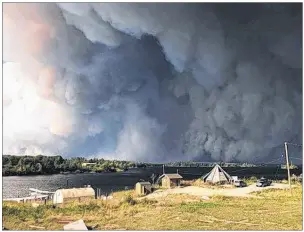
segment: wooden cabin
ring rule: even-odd
[[[163,174],[161,181],[161,186],[165,188],[170,188],[178,186],[180,186],[180,182],[183,178],[182,176],[177,173],[173,174]]]
[[[148,194],[152,192],[152,186],[150,182],[138,182],[138,184],[137,182],[135,186],[136,194],[139,195],[144,195]]]

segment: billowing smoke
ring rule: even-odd
[[[282,152],[283,141],[297,142],[302,141],[302,4],[220,4],[87,3],[4,3],[3,10],[3,50],[4,54],[3,81],[4,153],[15,154],[61,154],[68,156],[100,157],[144,161],[201,160],[256,162],[268,160]]]

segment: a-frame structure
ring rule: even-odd
[[[203,176],[202,175],[202,179],[204,182],[219,183],[230,183],[232,181],[232,177],[217,164],[216,164],[210,172]]]

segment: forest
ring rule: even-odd
[[[113,172],[122,171],[135,166],[134,162],[112,160],[96,159],[86,159],[82,157],[64,159],[62,156],[45,156],[41,155],[35,156],[25,156],[3,155],[2,158],[2,176],[21,175],[28,175],[51,174],[56,174],[68,172],[108,172]],[[83,163],[96,163],[93,165],[83,166]]]

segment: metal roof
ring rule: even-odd
[[[55,193],[55,195],[58,194],[62,195],[63,198],[69,198],[82,197],[86,197],[95,196],[95,190],[93,188],[89,187],[87,188],[81,188],[63,189],[58,189]]]
[[[180,175],[176,173],[172,174],[164,174],[164,176],[166,176],[170,178],[171,179],[180,179],[184,178]]]
[[[145,185],[151,185],[151,183],[149,182],[138,182],[138,184]]]

